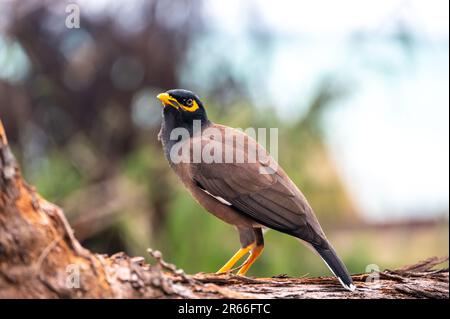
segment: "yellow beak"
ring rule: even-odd
[[[162,103],[165,106],[169,105],[174,107],[177,108],[178,108],[177,101],[167,93],[161,93],[157,95],[157,97]]]

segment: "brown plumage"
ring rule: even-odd
[[[240,258],[250,252],[250,255],[237,273],[244,275],[262,251],[264,244],[262,228],[267,227],[293,236],[300,239],[320,255],[345,288],[354,290],[353,282],[345,267],[328,241],[311,207],[302,193],[278,164],[256,141],[244,133],[222,125],[215,124],[209,121],[202,103],[198,97],[191,92],[184,90],[171,90],[158,96],[164,105],[162,126],[159,137],[162,143],[165,155],[173,169],[196,200],[207,210],[220,219],[236,227],[239,233],[242,247],[218,272],[228,272]],[[210,160],[194,158],[200,154],[211,155]],[[177,130],[185,131],[184,139],[180,137]],[[196,125],[201,128],[200,132],[195,131]]]

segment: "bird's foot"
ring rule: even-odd
[[[264,248],[264,246],[262,245],[256,245],[251,251],[250,255],[246,261],[241,265],[239,271],[237,272],[237,276],[238,275],[244,276],[248,271],[252,265],[257,259],[261,254]]]
[[[225,273],[231,271],[232,267],[245,255],[251,251],[255,246],[255,244],[252,244],[244,248],[239,249],[233,256],[223,267],[219,269],[216,273],[217,274]]]

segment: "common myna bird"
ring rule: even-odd
[[[204,107],[198,96],[187,90],[174,89],[156,96],[163,104],[163,119],[159,137],[166,157],[170,165],[196,200],[207,210],[220,219],[236,227],[240,237],[241,247],[231,259],[220,269],[218,273],[228,272],[245,255],[250,254],[238,271],[237,275],[244,275],[262,252],[264,246],[263,231],[264,226],[298,238],[319,254],[344,287],[352,291],[356,289],[346,268],[327,239],[311,207],[302,193],[270,155],[255,140],[244,133],[226,126],[216,124],[209,120]],[[257,160],[252,156],[256,149],[258,155]],[[195,157],[200,153],[202,158]]]

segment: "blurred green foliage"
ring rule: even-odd
[[[157,135],[144,133],[138,139],[137,147],[119,161],[119,168],[116,174],[143,190],[145,201],[149,203],[149,209],[143,209],[136,203],[121,208],[113,215],[112,225],[99,230],[94,237],[86,240],[85,244],[95,251],[111,253],[124,250],[133,255],[146,255],[146,248],[160,249],[167,260],[174,263],[189,273],[202,272],[214,272],[231,257],[240,245],[237,233],[233,227],[222,222],[204,210],[191,196],[168,166],[159,143],[155,143]],[[431,255],[444,255],[448,249],[448,240],[444,239],[449,227],[445,225],[436,229],[419,230],[414,237],[417,242],[430,242],[419,250],[403,239],[409,233],[378,230],[339,231],[335,226],[355,223],[360,219],[352,202],[330,160],[317,129],[312,129],[308,120],[304,118],[284,124],[270,107],[261,113],[249,104],[234,105],[223,111],[212,102],[208,107],[209,116],[213,121],[244,129],[251,126],[264,127],[277,127],[280,131],[279,160],[285,170],[303,191],[312,204],[326,232],[352,273],[364,272],[367,265],[376,263],[380,268],[400,266]],[[290,276],[325,275],[329,273],[320,258],[294,238],[269,229],[265,234],[266,245],[264,253],[250,271],[250,275],[267,276],[286,274]],[[67,152],[55,150],[44,159],[37,162],[28,177],[42,195],[53,201],[60,203],[89,184],[79,167],[73,163]],[[148,214],[154,214],[153,204],[162,196],[167,203],[157,225],[152,225]],[[126,196],[135,189],[124,185],[121,189],[121,195]],[[442,245],[430,247],[438,238],[442,238]],[[81,213],[89,215],[89,211]]]
[[[59,202],[84,185],[83,177],[79,170],[72,164],[69,158],[60,152],[54,151],[45,158],[36,161],[33,165],[37,166],[31,170],[29,178],[31,179],[41,195],[54,201]]]

